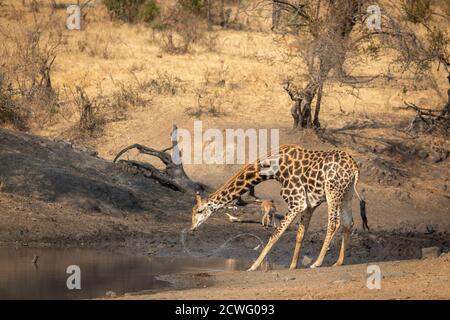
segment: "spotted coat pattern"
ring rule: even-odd
[[[206,217],[200,217],[204,220],[214,211],[222,207],[263,181],[271,179],[277,180],[281,185],[281,196],[288,205],[288,211],[257,259],[249,270],[256,270],[267,254],[295,218],[300,214],[299,225],[294,253],[290,268],[296,268],[300,254],[302,242],[315,208],[326,201],[328,205],[328,221],[326,237],[319,255],[312,268],[320,266],[335,234],[341,228],[343,232],[342,242],[339,257],[335,265],[341,265],[344,260],[345,250],[348,244],[350,231],[353,225],[351,202],[354,191],[361,201],[356,189],[359,176],[359,171],[356,163],[348,153],[339,150],[317,151],[303,149],[297,145],[281,145],[278,154],[272,154],[265,158],[257,160],[245,166],[216,191],[205,200],[198,199],[193,211],[193,225],[197,217],[203,215],[201,208],[208,208],[209,212]],[[268,158],[276,159],[277,169],[268,174],[265,170]]]

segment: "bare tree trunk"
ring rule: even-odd
[[[211,7],[211,1],[213,0],[207,0],[207,19],[208,27],[208,31],[211,31],[212,29],[212,24]]]
[[[294,122],[293,123],[293,129],[301,128],[302,120],[301,104],[302,102],[301,100],[297,100],[294,102],[294,106],[291,109],[291,114],[293,118]]]
[[[323,88],[324,83],[322,80],[319,85],[319,86],[317,94],[316,105],[314,115],[314,122],[313,122],[315,129],[320,128],[319,114],[320,112],[321,103]]]
[[[224,1],[226,0],[220,0],[220,23],[221,27],[225,27],[226,22],[225,19],[225,6]]]
[[[279,3],[278,3],[275,1],[273,1],[272,4],[272,25],[271,29],[272,31],[277,29],[278,28],[281,9]]]
[[[311,118],[312,114],[311,110],[312,98],[308,97],[305,101],[305,103],[303,107],[302,118],[302,123],[301,127],[304,128],[311,128],[312,126],[312,120]]]

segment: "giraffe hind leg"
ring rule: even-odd
[[[332,218],[333,219],[329,219],[328,224],[326,236],[322,247],[319,256],[315,262],[310,266],[310,268],[314,268],[319,267],[322,265],[323,261],[331,243],[336,233],[339,228],[339,223],[338,219]]]
[[[296,239],[296,244],[291,264],[290,266],[290,270],[296,269],[300,255],[301,248],[304,237],[307,231],[312,214],[312,209],[307,209],[301,213],[300,223],[298,229]]]
[[[309,268],[315,268],[321,266],[332,241],[336,233],[340,227],[341,222],[340,220],[341,216],[343,195],[340,195],[338,191],[334,191],[329,188],[326,192],[326,196],[328,204],[328,223],[326,235],[324,242],[319,255],[317,259]]]
[[[353,189],[350,189],[347,193],[344,200],[343,205],[341,220],[341,226],[343,234],[342,239],[340,251],[338,261],[332,266],[341,266],[344,262],[345,252],[349,244],[351,230],[353,226],[352,207],[352,203]]]

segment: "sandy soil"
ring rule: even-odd
[[[425,260],[399,261],[376,263],[380,268],[382,276],[379,289],[367,289],[367,264],[337,267],[339,268],[325,267],[317,269],[301,269],[293,271],[279,270],[248,272],[226,272],[214,274],[183,275],[163,278],[176,283],[188,282],[194,284],[194,288],[179,290],[170,290],[153,294],[131,295],[122,297],[119,299],[224,299],[228,300],[279,299],[410,299],[450,299],[450,288],[448,284],[450,277],[450,256],[447,254],[435,259]]]

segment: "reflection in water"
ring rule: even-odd
[[[249,265],[232,259],[201,259],[193,257],[185,258],[166,258],[154,257],[150,258],[115,254],[108,252],[87,249],[13,248],[0,248],[0,299],[73,299],[103,297],[107,291],[113,291],[119,294],[168,287],[169,283],[156,279],[157,275],[189,272],[229,270],[243,270]],[[66,284],[67,278],[71,275],[66,273],[68,265],[78,265],[81,270],[81,290],[68,290]],[[36,254],[38,258],[37,263],[33,263]]]

